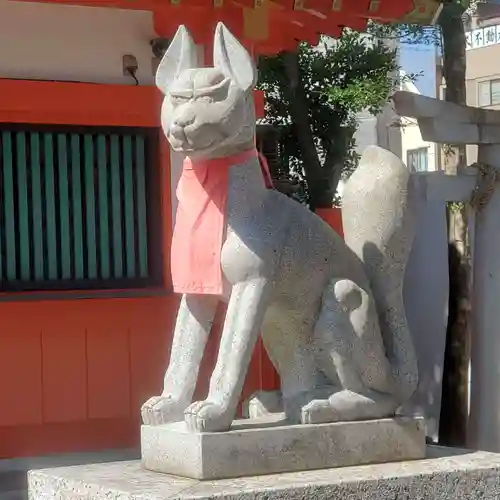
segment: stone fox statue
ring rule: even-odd
[[[198,272],[177,287],[183,294],[177,318],[169,366],[165,374],[163,394],[146,401],[141,411],[145,425],[155,425],[184,420],[191,431],[215,432],[228,430],[233,420],[254,347],[259,335],[282,381],[278,399],[290,423],[305,424],[388,418],[412,395],[417,385],[417,364],[402,300],[403,275],[412,244],[414,225],[408,171],[397,157],[375,146],[367,149],[346,187],[343,202],[344,242],[328,225],[302,205],[265,186],[255,147],[255,121],[252,91],[258,75],[251,56],[222,23],[217,25],[214,41],[213,68],[198,68],[195,44],[184,26],[179,28],[157,71],[157,84],[165,96],[162,111],[162,127],[173,149],[186,155],[183,176],[198,176],[198,190],[189,191],[182,176],[177,192],[179,201],[172,253],[185,249],[184,259],[172,261],[173,272]],[[220,345],[206,400],[192,403],[199,368],[219,299],[228,303]],[[200,216],[211,204],[216,205],[222,221],[204,229]],[[218,258],[211,281],[205,288],[195,282],[211,268],[207,253]],[[200,239],[182,232],[186,220],[205,235]],[[209,175],[221,177],[208,188],[202,188]],[[183,215],[196,206],[203,206],[194,218]],[[220,237],[218,251],[209,241],[211,235]]]

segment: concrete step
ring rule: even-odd
[[[28,493],[27,488],[25,488],[21,490],[12,490],[1,493],[0,494],[0,500],[28,500]]]
[[[123,450],[108,450],[96,452],[64,454],[36,457],[6,459],[0,460],[0,474],[7,472],[22,471],[26,472],[30,470],[76,465],[82,465],[90,463],[96,463],[120,461],[135,460],[140,458],[140,451],[136,449],[125,449]]]
[[[27,487],[27,472],[31,470],[61,467],[65,466],[82,465],[93,463],[115,462],[120,461],[136,460],[140,458],[140,451],[135,449],[131,450],[109,450],[101,452],[87,453],[66,454],[49,456],[7,459],[0,460],[0,500],[28,500]]]
[[[0,471],[0,493],[3,493],[7,491],[25,489],[27,484],[26,481],[26,472],[21,470],[15,470],[11,471]]]

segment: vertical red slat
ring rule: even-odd
[[[0,396],[0,426],[30,425],[42,423],[42,363],[41,334],[38,328],[23,330],[23,321],[19,319],[20,327],[15,327],[6,317],[7,321],[3,321],[0,337],[0,379],[1,383]]]
[[[178,305],[178,296],[171,295],[164,298],[146,299],[141,300],[141,306],[130,324],[130,373],[131,395],[131,408],[132,416],[138,416],[142,405],[150,397],[160,394],[162,390],[164,373],[169,359],[172,336]]]
[[[47,423],[67,422],[83,420],[87,417],[87,378],[85,328],[82,324],[73,324],[70,329],[69,324],[59,322],[47,328],[42,335],[43,363],[43,420]]]
[[[113,329],[106,325],[94,325],[87,329],[87,360],[88,382],[88,418],[111,418],[128,417],[130,413],[130,371],[129,364],[130,354],[129,350],[130,346],[127,328]]]

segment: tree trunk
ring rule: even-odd
[[[342,126],[337,130],[330,131],[334,138],[329,146],[326,157],[324,161],[323,168],[325,175],[329,181],[329,189],[331,198],[334,199],[337,192],[337,189],[343,173],[345,164],[346,153],[349,149],[356,131],[356,128],[348,126]]]
[[[443,380],[442,400],[439,433],[440,444],[451,446],[465,446],[467,438],[468,404],[468,386],[470,331],[469,309],[470,299],[470,271],[467,248],[467,222],[466,205],[448,208],[449,238],[449,306]],[[465,30],[462,19],[464,9],[460,4],[453,2],[446,2],[439,21],[442,30],[443,50],[443,72],[446,84],[446,100],[459,104],[466,104],[466,47]],[[445,168],[449,174],[458,174],[466,164],[466,151],[464,146],[453,146],[451,154],[445,160]]]
[[[446,100],[452,102],[462,104],[466,104],[466,87],[465,83],[466,73],[466,43],[465,28],[463,24],[462,17],[465,10],[460,4],[453,2],[447,2],[444,6],[439,22],[442,33],[443,55],[443,73],[446,83]]]
[[[299,57],[297,52],[285,52],[283,56],[285,70],[289,84],[288,92],[289,94],[290,112],[304,167],[305,178],[309,189],[311,210],[318,208],[331,208],[333,204],[333,196],[329,188],[330,183],[325,171],[322,167],[315,144],[309,117],[309,111],[300,72]]]

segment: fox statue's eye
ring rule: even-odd
[[[170,95],[170,99],[173,105],[177,106],[188,102],[190,99],[187,97],[175,95]]]
[[[204,96],[200,96],[196,98],[197,103],[198,102],[202,102],[208,104],[210,104],[214,102],[214,99],[210,96],[206,95]]]

